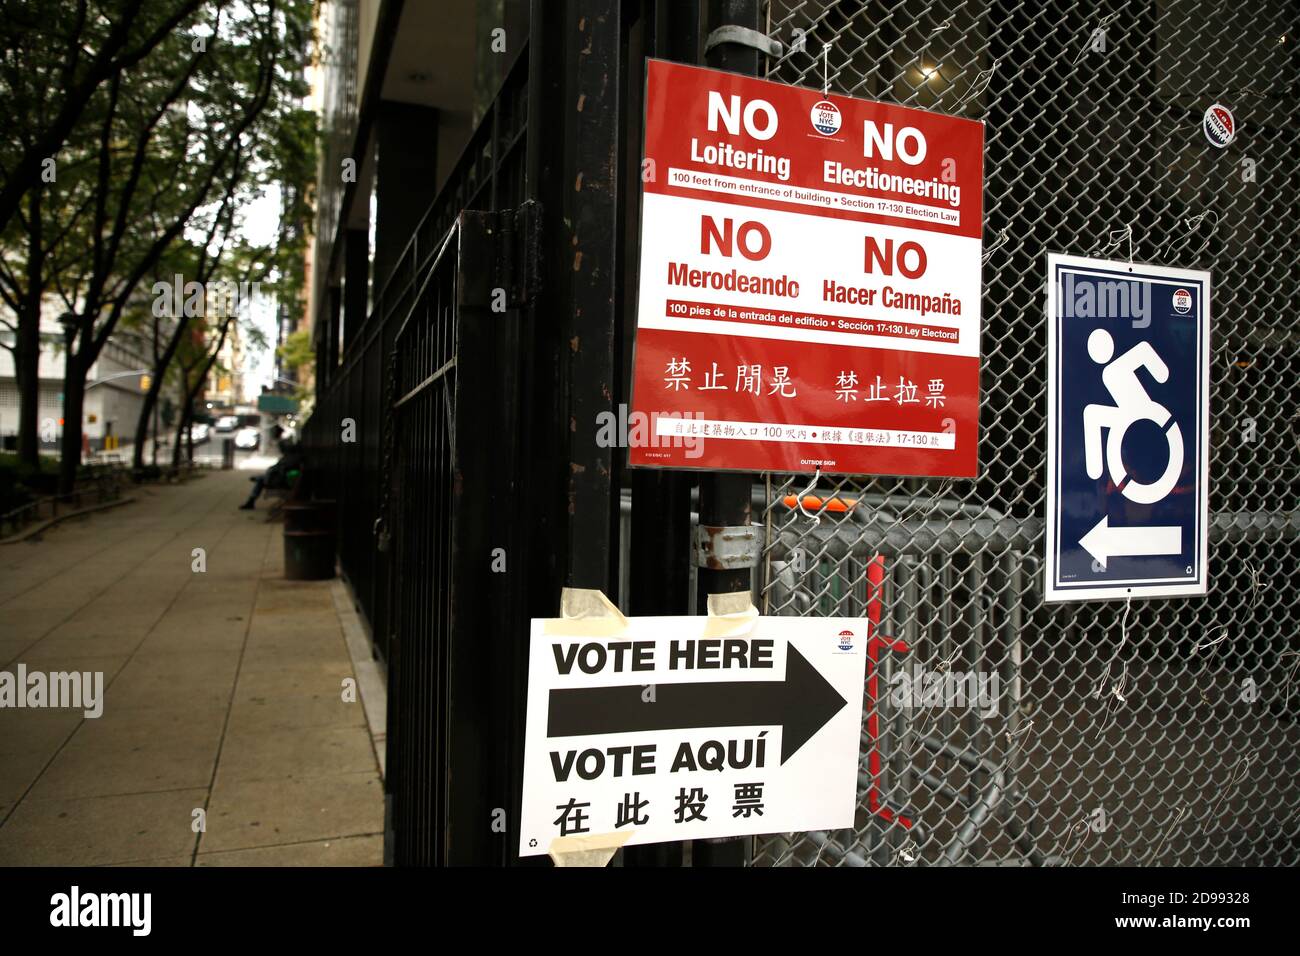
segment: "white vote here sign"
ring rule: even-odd
[[[594,637],[587,621],[535,620],[532,627],[520,855],[545,854],[556,837],[628,833],[627,844],[852,827],[856,806],[867,626],[861,619],[748,617],[632,617],[617,636]]]

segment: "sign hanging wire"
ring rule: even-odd
[[[821,505],[819,501],[818,513],[809,513],[806,509],[804,503],[804,498],[816,489],[816,486],[820,476],[820,466],[817,466],[814,476],[808,487],[798,494],[797,501],[798,507],[801,513],[813,522],[813,528],[815,529],[820,525],[821,519],[820,513]]]

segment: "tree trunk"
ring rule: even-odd
[[[39,374],[40,354],[40,312],[39,289],[35,303],[30,294],[23,310],[18,319],[18,328],[15,355],[15,371],[19,393],[19,437],[18,452],[20,462],[35,469],[39,466],[39,410],[40,388]]]
[[[149,417],[157,403],[166,371],[173,360],[188,326],[187,318],[182,315],[174,317],[176,325],[169,338],[166,346],[160,355],[157,350],[157,335],[155,334],[155,360],[151,378],[150,387],[145,396],[136,427],[135,450],[133,454],[133,468],[139,470],[143,465],[143,443],[148,427]],[[155,333],[157,329],[157,320],[155,320]]]
[[[151,415],[156,402],[161,384],[161,376],[156,365],[152,371],[150,384],[141,406],[136,424],[132,462],[133,471],[139,472],[143,468],[144,462],[144,447],[148,437]]]
[[[25,297],[18,319],[17,339],[14,355],[16,380],[19,391],[19,440],[18,451],[20,463],[39,469],[40,332],[41,304],[43,285],[43,245],[41,202],[41,192],[38,188],[31,193],[30,208],[29,249]]]
[[[156,398],[152,411],[152,439],[151,464],[156,469],[158,462],[158,414],[159,410]],[[159,358],[158,343],[158,321],[155,316],[152,326],[153,334],[152,338],[153,352],[153,374],[160,379],[158,393],[161,393],[161,380],[162,376],[158,367]],[[151,377],[151,388],[154,380]]]
[[[193,435],[194,413],[194,402],[189,393],[189,370],[182,365],[181,370],[181,386],[180,390],[182,415],[186,418],[187,424],[185,433],[187,461],[191,468],[194,463],[194,446]]]
[[[159,377],[157,368],[154,368],[150,386],[143,401],[136,424],[132,462],[133,470],[140,471],[144,464],[144,447],[148,438],[151,415],[157,398]]]
[[[59,476],[59,492],[66,495],[72,491],[82,458],[83,417],[85,383],[85,370],[79,355],[70,349],[66,358],[64,386],[63,430]]]
[[[189,421],[189,414],[182,408],[179,418],[179,423],[176,434],[174,447],[172,451],[172,468],[175,470],[179,468],[183,440],[188,433]]]

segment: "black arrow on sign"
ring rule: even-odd
[[[732,681],[655,684],[655,701],[642,701],[643,684],[587,688],[550,690],[547,736],[556,737],[719,727],[778,725],[782,727],[782,765],[848,703],[791,644],[788,649],[784,681]]]

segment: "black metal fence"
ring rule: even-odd
[[[390,616],[390,558],[376,547],[378,535],[375,526],[381,511],[382,490],[392,476],[385,469],[383,435],[391,420],[393,359],[398,330],[428,304],[420,298],[429,292],[430,278],[444,262],[440,260],[462,209],[488,211],[515,207],[523,201],[523,146],[527,126],[526,103],[528,61],[526,48],[515,62],[497,99],[472,137],[445,188],[413,234],[391,276],[380,287],[365,323],[347,335],[352,344],[337,366],[321,376],[328,383],[319,389],[315,410],[303,433],[305,447],[323,477],[322,490],[340,501],[340,565],[371,628],[377,654],[386,659],[393,628]],[[447,318],[425,313],[419,321],[434,324]],[[318,355],[318,368],[328,362],[323,353]]]
[[[344,354],[335,362],[336,333],[318,338],[318,401],[302,435],[318,493],[338,499],[340,564],[389,674],[387,855],[396,864],[509,862],[517,836],[527,618],[554,615],[564,584],[607,588],[617,503],[612,450],[596,448],[593,430],[571,427],[613,401],[621,342],[609,335],[616,309],[614,272],[621,82],[616,60],[628,38],[619,3],[572,0],[533,15],[530,35],[454,169],[360,324],[344,314]]]

